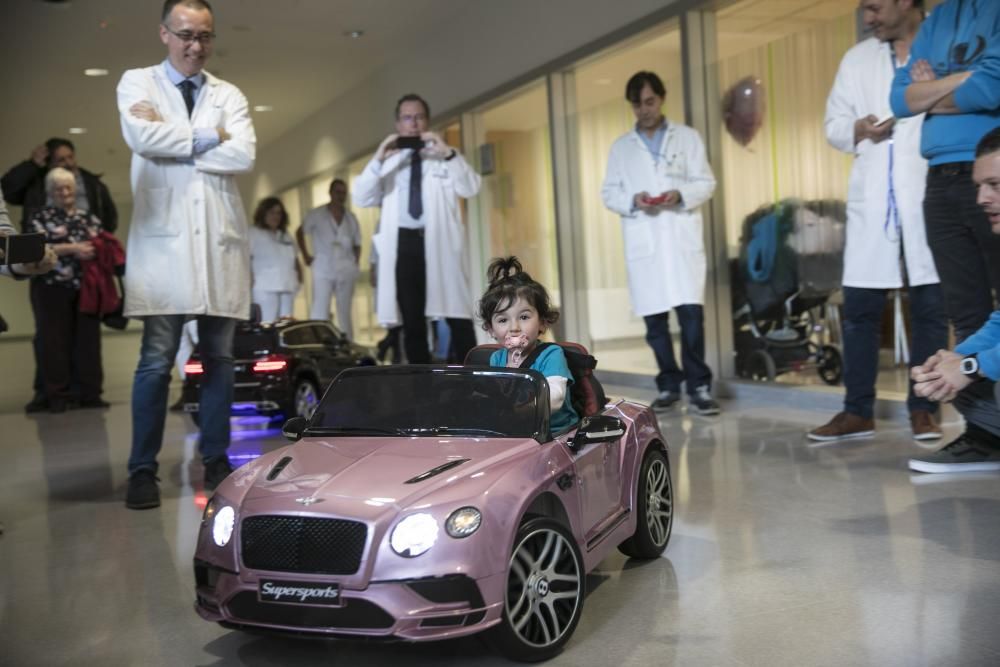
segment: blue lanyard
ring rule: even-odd
[[[901,224],[899,216],[899,210],[896,198],[894,183],[894,140],[892,137],[888,140],[889,148],[888,188],[887,199],[887,208],[884,229],[887,238],[892,241],[898,240],[901,235]]]
[[[888,182],[887,204],[886,217],[884,225],[884,232],[887,238],[891,241],[897,241],[901,236],[901,225],[898,204],[896,199],[894,181],[894,137],[890,136],[888,140],[889,155]],[[893,46],[890,42],[890,61],[894,72],[896,68],[896,60]]]

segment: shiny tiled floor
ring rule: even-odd
[[[662,421],[671,449],[677,499],[675,531],[663,559],[637,564],[617,555],[607,558],[588,580],[589,593],[581,623],[564,653],[549,665],[1000,665],[1000,520],[1000,475],[914,477],[905,471],[905,457],[920,451],[902,425],[881,421],[876,439],[852,444],[810,447],[802,432],[829,416],[743,401],[725,403],[721,418],[689,417],[679,410]],[[29,384],[22,360],[26,345],[2,343],[0,357],[6,372],[0,412],[0,519],[7,529],[0,542],[0,665],[504,665],[475,639],[420,645],[298,640],[236,633],[202,621],[194,614],[191,559],[203,495],[195,434],[182,415],[170,415],[161,461],[165,504],[157,511],[131,512],[122,505],[130,424],[127,402],[131,358],[107,362],[110,409],[29,418],[19,412],[14,388]],[[281,444],[275,432],[244,430],[230,451],[236,457],[250,456]],[[107,339],[121,355],[134,346],[133,338]]]

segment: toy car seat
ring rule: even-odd
[[[601,413],[607,402],[607,398],[603,388],[593,372],[598,362],[581,344],[571,342],[558,342],[564,353],[574,381],[571,387],[571,403],[581,418]],[[484,344],[472,348],[466,356],[464,365],[477,366],[489,366],[490,356],[502,346],[496,344]],[[539,343],[539,346],[546,346],[554,343]]]

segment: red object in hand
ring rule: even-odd
[[[668,194],[663,194],[653,197],[646,197],[644,201],[649,205],[660,205],[665,203],[668,198]]]

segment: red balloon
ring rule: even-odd
[[[725,127],[732,137],[742,146],[747,146],[751,141],[763,124],[766,109],[765,90],[761,80],[752,76],[748,76],[735,83],[723,96],[722,105]]]

